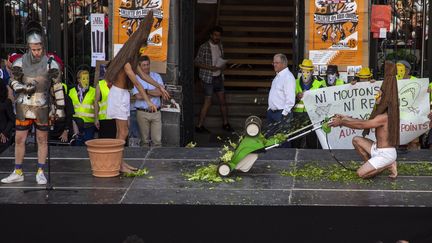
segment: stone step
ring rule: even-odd
[[[250,87],[267,88],[271,87],[271,80],[267,81],[267,80],[258,81],[254,80],[240,79],[226,79],[224,82],[225,87]]]
[[[267,91],[263,92],[240,92],[242,93],[236,92],[226,91],[225,94],[225,98],[228,105],[236,104],[237,105],[267,105],[268,97],[268,93]],[[197,104],[202,104],[204,98],[201,92],[198,91],[196,96],[194,100],[196,105]],[[212,98],[212,104],[216,104],[218,101],[217,97],[214,95]]]
[[[224,4],[226,5],[221,5],[219,10],[224,11],[244,11],[265,12],[284,12],[284,13],[288,12],[292,13],[294,11],[294,7],[288,6],[278,6],[258,5],[234,5]]]
[[[294,28],[292,27],[266,27],[246,26],[224,26],[224,33],[229,32],[237,32],[235,33],[244,32],[264,32],[283,33],[290,33],[294,31]],[[225,36],[224,39],[225,41]]]
[[[288,48],[262,48],[258,47],[254,48],[248,47],[227,47],[225,48],[224,49],[224,53],[228,54],[231,53],[237,53],[256,54],[274,54],[278,53],[291,54],[293,53],[292,49]]]
[[[270,68],[273,59],[255,58],[231,58],[229,59],[228,60],[228,66],[231,66],[232,64],[236,64],[243,65],[241,64],[262,65],[268,65]],[[292,60],[288,60],[288,65],[290,65],[292,64]]]
[[[222,15],[220,16],[219,17],[219,21],[227,21],[246,22],[269,22],[273,23],[278,22],[293,22],[295,17],[291,16],[251,16],[231,15]]]
[[[224,37],[223,40],[224,43],[228,43],[232,42],[239,43],[292,43],[292,38],[287,38],[267,37]]]
[[[211,129],[216,128],[221,128],[223,122],[221,116],[217,116],[219,117],[206,117],[205,121],[204,122],[204,126]],[[228,120],[233,129],[242,131],[244,128],[244,123],[246,120],[248,116],[242,117],[234,117],[230,116],[232,117],[228,117]],[[194,120],[195,124],[199,123],[198,122],[198,117],[196,116]],[[264,123],[265,116],[257,116],[260,117],[263,121]]]
[[[228,69],[224,70],[224,75],[232,75],[253,76],[275,76],[275,71],[269,68],[269,69],[262,70],[264,69],[241,69],[231,68],[233,69]]]
[[[267,104],[255,105],[251,104],[253,105],[228,105],[228,114],[232,116],[249,117],[247,116],[254,115],[264,115],[267,109]],[[217,117],[221,116],[220,108],[218,103],[214,103],[210,108],[207,114],[207,117]],[[194,108],[194,114],[195,116],[199,116],[201,108],[201,105],[195,105]]]

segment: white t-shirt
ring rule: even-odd
[[[210,42],[208,43],[210,43],[212,58],[212,66],[216,66],[216,64],[219,58],[221,58],[221,51],[218,44],[214,44]],[[220,70],[216,70],[218,71],[213,71],[212,77],[213,76],[220,76],[221,72]]]

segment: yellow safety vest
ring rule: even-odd
[[[343,80],[338,78],[335,83],[335,86],[344,85],[345,83]]]
[[[82,103],[79,102],[78,95],[76,88],[72,88],[69,92],[69,95],[72,101],[74,107],[75,113],[73,116],[79,118],[84,119],[82,120],[86,123],[93,123],[94,121],[94,108],[95,90],[93,87],[89,87],[89,89],[85,95],[85,96]]]
[[[334,86],[344,85],[345,83],[343,80],[338,78],[338,80],[337,78],[334,84]]]
[[[325,81],[325,80],[320,81],[315,79],[313,82],[311,87],[310,90],[318,89],[322,87],[327,87]],[[303,102],[301,99],[294,107],[293,110],[295,112],[307,112]],[[296,79],[296,95],[303,92],[300,82],[300,79]]]
[[[63,85],[65,94],[68,94],[68,88],[66,84],[64,83],[61,84]]]
[[[418,78],[414,76],[410,76],[409,80],[410,79],[416,79]],[[396,75],[396,79],[398,80],[402,80],[400,79],[398,79]]]
[[[99,110],[98,119],[101,120],[106,120],[107,118],[107,105],[108,95],[110,90],[105,80],[101,80],[99,81],[99,85],[101,96],[101,100],[98,102],[99,106]]]
[[[432,108],[432,83],[430,83],[429,85],[430,91],[431,89],[430,96],[430,104]]]

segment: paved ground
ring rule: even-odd
[[[219,155],[219,148],[160,148],[151,150],[136,148],[126,148],[125,158],[130,164],[142,168],[147,168],[150,172],[147,176],[134,178],[117,177],[113,178],[97,178],[92,176],[90,164],[85,147],[58,147],[52,146],[51,153],[52,184],[57,187],[75,189],[79,193],[59,192],[53,193],[48,202],[41,196],[44,192],[38,192],[31,195],[22,193],[22,189],[35,188],[36,155],[35,151],[29,151],[24,166],[25,182],[0,186],[0,203],[82,203],[97,204],[101,203],[118,204],[163,204],[196,205],[272,205],[279,206],[302,205],[351,206],[402,206],[428,207],[432,206],[432,176],[401,176],[393,181],[383,175],[374,179],[372,183],[362,184],[351,182],[345,183],[329,181],[316,181],[280,175],[281,171],[303,166],[312,161],[322,164],[336,164],[329,152],[321,150],[273,149],[261,155],[250,171],[246,173],[239,172],[232,175],[243,178],[235,183],[212,183],[187,181],[184,173],[193,171],[200,166],[216,162]],[[413,163],[430,161],[430,150],[421,150],[399,155],[399,163]],[[0,177],[6,177],[13,166],[13,155],[11,149],[0,156]],[[356,161],[360,159],[353,150],[336,151],[337,158],[342,161]]]
[[[115,177],[111,178],[97,178],[92,176],[86,148],[82,147],[59,147],[51,146],[52,184],[59,189],[72,189],[77,191],[50,191],[48,199],[46,190],[24,193],[23,190],[39,188],[34,181],[36,166],[36,151],[29,147],[24,166],[25,182],[0,186],[0,229],[7,233],[0,237],[1,242],[121,242],[128,236],[136,234],[147,242],[374,242],[395,242],[400,239],[409,239],[413,242],[432,242],[432,176],[401,176],[393,182],[383,175],[375,178],[372,183],[344,183],[328,181],[314,181],[280,175],[280,171],[295,167],[299,168],[312,161],[323,164],[335,164],[334,160],[326,150],[273,149],[261,155],[249,173],[234,173],[243,179],[233,183],[188,182],[182,173],[192,171],[202,165],[213,163],[219,155],[219,148],[162,148],[154,149],[126,148],[124,158],[131,164],[151,171],[147,176],[134,178]],[[422,150],[399,155],[399,163],[417,163],[431,160],[430,151]],[[0,177],[8,176],[13,165],[13,150],[11,149],[0,155]],[[337,158],[342,161],[360,160],[353,150],[336,151]]]

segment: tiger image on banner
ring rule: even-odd
[[[310,31],[307,35],[307,50],[317,52],[323,54],[327,51],[331,54],[326,64],[345,65],[364,65],[364,60],[363,47],[368,38],[364,36],[368,34],[368,26],[367,9],[368,5],[367,1],[355,0],[311,0],[306,12],[309,25],[305,28]]]
[[[153,11],[154,21],[149,37],[147,41],[147,46],[143,47],[140,51],[142,55],[148,55],[152,62],[152,67],[154,63],[160,68],[152,69],[152,71],[166,73],[166,67],[168,43],[169,12],[170,4],[170,0],[115,0],[113,6],[113,34],[114,56],[132,34],[138,27],[140,23],[147,15],[149,11]]]

